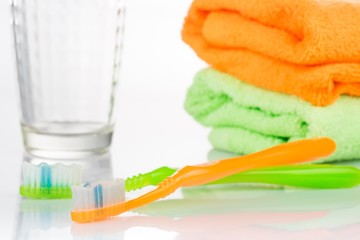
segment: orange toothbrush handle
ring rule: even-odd
[[[176,180],[180,186],[193,186],[200,185],[214,181],[236,173],[252,169],[274,166],[286,165],[307,162],[331,155],[336,148],[335,142],[329,138],[319,138],[317,139],[307,139],[288,143],[276,146],[262,151],[247,155],[224,160],[212,162],[200,165],[191,166],[187,166],[178,171],[172,178]]]

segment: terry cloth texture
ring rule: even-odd
[[[249,154],[279,144],[300,139],[326,136],[331,138],[337,143],[337,151],[327,159],[323,159],[317,162],[360,159],[360,99],[348,96],[342,96],[332,105],[325,107],[316,107],[294,96],[265,90],[245,83],[227,74],[211,69],[205,69],[197,74],[193,84],[188,91],[185,104],[186,110],[199,122],[203,125],[212,128],[209,138],[212,145],[216,148],[242,154]]]
[[[360,96],[360,1],[320,0],[194,0],[186,18],[182,33],[183,40],[190,45],[199,56],[214,68],[232,75],[244,81],[266,89],[299,96],[315,105],[322,106],[331,104],[342,94]]]

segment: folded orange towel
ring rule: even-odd
[[[194,0],[184,24],[182,34],[183,40],[191,46],[200,57],[215,68],[233,75],[242,80],[260,87],[285,93],[296,95],[316,105],[327,105],[333,102],[341,94],[360,96],[360,1],[309,0]]]

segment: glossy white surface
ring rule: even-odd
[[[0,229],[1,239],[137,239],[308,239],[360,239],[360,189],[326,190],[320,191],[314,190],[248,189],[231,186],[210,188],[208,187],[180,190],[168,198],[109,221],[83,225],[72,223],[69,216],[70,202],[66,200],[58,201],[35,201],[18,198],[21,163],[23,159],[16,95],[15,72],[7,1],[0,1],[0,111],[2,112],[0,122],[0,148],[2,156],[2,167],[0,167]],[[202,128],[185,113],[183,106],[186,90],[190,85],[195,72],[205,66],[186,45],[181,42],[180,35],[181,24],[191,0],[176,1],[160,0],[151,1],[141,0],[128,0],[127,5],[127,13],[122,75],[117,101],[117,121],[111,157],[105,157],[100,162],[90,161],[83,164],[96,166],[97,172],[88,172],[88,178],[97,178],[126,177],[153,169],[165,165],[177,167],[206,161],[211,148],[207,140],[207,129]],[[218,152],[217,158],[226,157],[226,153]]]

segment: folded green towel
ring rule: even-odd
[[[245,83],[231,76],[212,69],[205,69],[197,74],[193,84],[188,92],[185,105],[186,110],[198,121],[205,126],[213,128],[209,136],[210,141],[215,148],[234,152],[240,154],[248,154],[279,144],[304,138],[310,138],[322,136],[328,136],[337,142],[337,151],[330,157],[316,162],[343,160],[360,159],[360,98],[344,96],[328,107],[316,107],[294,96],[268,91]]]

